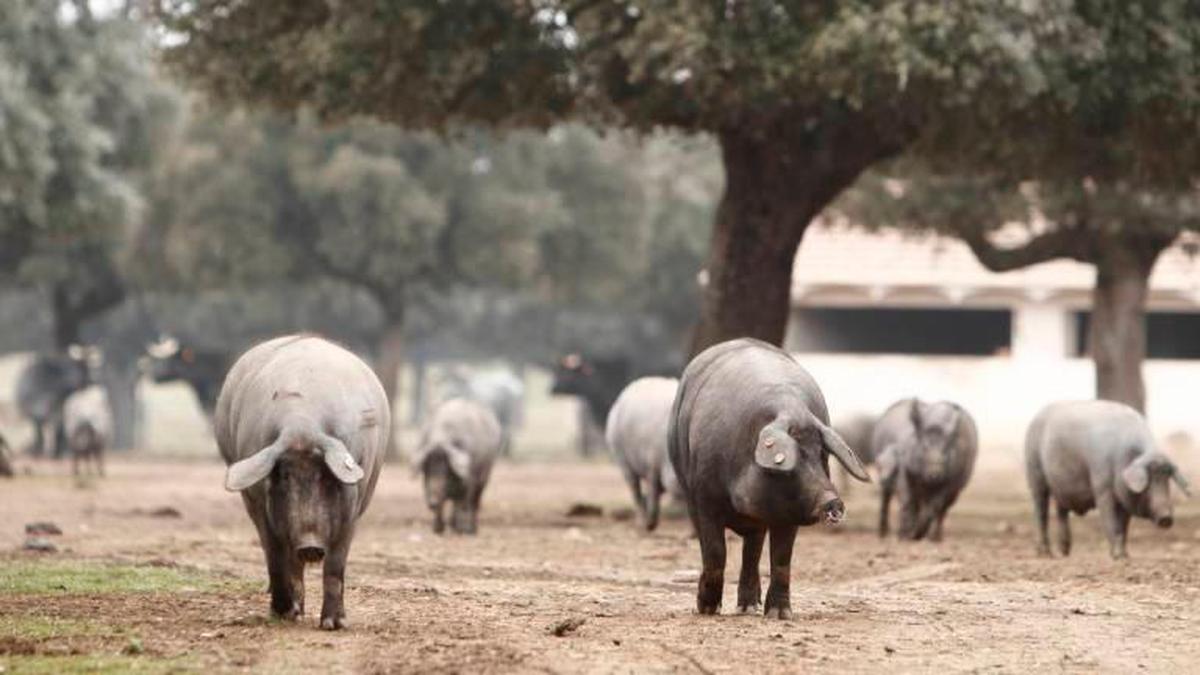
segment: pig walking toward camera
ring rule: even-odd
[[[764,607],[766,617],[790,619],[790,563],[798,527],[821,521],[840,523],[846,511],[829,477],[828,458],[833,455],[857,480],[869,480],[857,456],[830,427],[826,404],[817,383],[789,354],[763,341],[738,339],[714,345],[695,357],[685,370],[673,406],[668,439],[669,455],[686,498],[701,547],[702,570],[698,585],[697,608],[701,614],[717,614],[721,604],[726,556],[725,531],[727,527],[743,537],[743,556],[738,588],[738,610],[745,613],[758,611],[761,596],[759,562],[765,538],[770,535],[770,581]]]
[[[678,384],[676,378],[646,377],[631,382],[619,395],[608,416],[606,427],[606,440],[616,459],[629,486],[646,530],[653,531],[658,525],[660,500],[664,492],[679,493],[678,484],[667,455],[667,431]]]
[[[445,401],[437,407],[424,429],[414,464],[423,475],[426,504],[434,512],[433,531],[440,534],[445,528],[443,512],[445,501],[453,503],[450,525],[455,532],[474,535],[477,531],[479,505],[495,460],[503,444],[503,432],[498,419],[489,407],[469,399],[457,398]]]
[[[265,554],[269,576],[272,615],[292,620],[304,613],[304,565],[323,561],[323,602],[319,626],[324,629],[344,628],[344,580],[346,563],[356,523],[371,499],[390,433],[390,409],[383,388],[371,369],[351,352],[313,335],[294,335],[263,342],[241,356],[229,372],[218,399],[214,423],[220,453],[228,465],[225,488],[240,492]]]
[[[1056,402],[1042,410],[1032,422],[1026,435],[1026,472],[1033,499],[1039,536],[1037,550],[1040,555],[1050,555],[1048,528],[1048,509],[1051,499],[1055,502],[1059,528],[1059,547],[1064,556],[1069,555],[1071,546],[1069,516],[1071,512],[1082,515],[1098,506],[1113,559],[1126,558],[1126,534],[1131,516],[1146,518],[1163,528],[1168,528],[1174,523],[1169,482],[1173,479],[1186,496],[1190,494],[1188,484],[1172,461],[1157,450],[1149,428],[1141,414],[1129,406],[1109,401]]]
[[[90,465],[98,476],[104,477],[104,453],[111,443],[113,423],[106,391],[101,387],[94,385],[73,394],[65,401],[63,413],[68,445],[71,452],[72,462],[72,473],[77,476]]]
[[[978,435],[974,420],[962,407],[950,402],[928,403],[912,397],[895,403],[882,415],[873,432],[871,446],[880,473],[881,497],[879,536],[888,535],[890,502],[898,491],[900,509],[899,539],[920,540],[928,536],[931,541],[942,541],[944,518],[970,479],[978,450]]]

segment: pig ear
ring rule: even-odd
[[[913,397],[911,401],[909,417],[915,429],[920,430],[922,425],[922,416],[921,411],[922,403],[920,399]]]
[[[1144,462],[1138,460],[1133,462],[1122,471],[1122,478],[1125,483],[1133,493],[1138,494],[1142,493],[1147,488],[1149,481],[1149,477],[1147,468]]]
[[[469,475],[471,460],[470,455],[465,451],[450,443],[444,445],[445,453],[450,467],[453,473],[461,479],[467,479]]]
[[[1172,471],[1171,476],[1181,491],[1187,498],[1192,496],[1189,482],[1184,478],[1178,467],[1173,464],[1171,466]]]
[[[331,436],[323,436],[318,444],[322,451],[322,456],[326,465],[339,481],[346,484],[356,484],[364,477],[364,471],[354,459],[344,444],[338,439]]]
[[[225,488],[232,492],[240,492],[256,484],[268,476],[286,447],[281,435],[280,439],[251,456],[229,466],[226,473]]]
[[[833,429],[826,425],[818,422],[818,426],[824,446],[843,466],[853,477],[863,482],[871,482],[870,478],[856,454]]]

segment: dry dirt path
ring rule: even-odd
[[[876,513],[871,487],[860,487],[851,495],[849,524],[839,532],[815,527],[801,532],[793,565],[793,621],[779,622],[744,616],[699,617],[692,613],[698,551],[685,520],[671,519],[651,537],[608,515],[628,505],[625,489],[614,469],[604,463],[500,466],[485,500],[479,537],[432,536],[416,482],[406,467],[388,466],[355,542],[347,575],[349,631],[328,634],[313,628],[320,598],[315,570],[309,573],[309,617],[294,626],[266,621],[265,568],[239,499],[221,489],[222,467],[212,463],[113,463],[108,478],[80,488],[55,465],[38,465],[36,475],[0,482],[0,664],[9,672],[110,669],[288,672],[311,665],[315,672],[534,672],[573,673],[721,672],[1113,672],[1200,672],[1200,504],[1180,504],[1175,530],[1157,532],[1144,522],[1134,523],[1128,563],[1108,560],[1094,515],[1076,523],[1076,553],[1069,561],[1034,558],[1029,510],[1019,475],[979,475],[947,522],[947,541],[939,545],[881,541],[870,531]],[[74,581],[38,590],[24,587],[22,579],[40,579],[41,570],[113,574],[131,569],[170,572],[158,588],[73,592]],[[50,519],[63,529],[57,554],[22,553],[24,523]],[[731,534],[726,607],[732,605],[740,546]],[[583,500],[606,508],[602,518],[568,518],[568,506]],[[585,621],[564,637],[552,636],[550,626],[569,618]],[[162,506],[176,509],[180,518],[151,515]]]

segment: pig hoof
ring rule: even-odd
[[[1037,556],[1041,558],[1051,558],[1052,556],[1050,548],[1047,546],[1039,546],[1036,551]]]
[[[765,610],[765,617],[769,619],[788,620],[792,619],[792,613],[789,607],[771,607]]]
[[[761,607],[757,602],[752,604],[738,605],[738,612],[741,614],[751,614],[755,615],[759,613]]]
[[[702,615],[715,615],[719,614],[720,608],[720,604],[699,604],[697,608],[697,612]]]
[[[322,617],[320,624],[320,628],[324,630],[340,630],[346,628],[344,617]]]

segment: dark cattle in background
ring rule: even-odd
[[[665,365],[658,367],[636,366],[632,359],[621,356],[609,357],[585,356],[574,352],[562,357],[555,365],[551,394],[577,396],[583,399],[593,434],[581,421],[580,440],[580,453],[585,456],[591,455],[592,439],[601,434],[612,406],[625,387],[637,377],[650,376],[677,376],[679,369]]]
[[[70,395],[90,385],[93,380],[93,371],[99,365],[100,355],[98,349],[72,346],[66,354],[46,354],[37,356],[22,372],[17,382],[16,395],[18,410],[34,426],[34,439],[29,452],[35,456],[41,456],[50,451],[54,457],[61,457],[67,450],[66,435],[63,419],[63,405]],[[46,435],[47,427],[52,427],[53,445],[47,443]]]
[[[207,417],[212,420],[223,379],[229,368],[232,358],[228,352],[200,350],[190,346],[182,345],[174,338],[167,337],[147,347],[147,357],[142,370],[157,383],[183,381],[192,388],[201,407]]]

